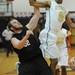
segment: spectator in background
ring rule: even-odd
[[[8,26],[2,33],[3,45],[7,54],[6,55],[8,58],[9,54],[9,53],[13,53],[12,47],[11,46],[10,39],[12,38],[13,34],[13,32],[8,29]]]

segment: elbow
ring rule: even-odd
[[[13,47],[19,50],[20,50],[24,47],[20,45],[17,45]]]
[[[20,50],[24,47],[17,47],[18,50]]]
[[[19,45],[18,47],[17,45],[17,49],[21,50],[24,46]]]

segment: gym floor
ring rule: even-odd
[[[16,72],[16,63],[18,60],[18,59],[15,53],[13,55],[9,55],[11,56],[7,58],[4,52],[0,52],[0,75],[17,75]],[[75,56],[75,48],[73,48],[69,50],[69,54],[70,58],[74,56]],[[73,71],[70,69],[67,70],[67,75],[75,75],[75,71]]]

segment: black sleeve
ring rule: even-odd
[[[67,25],[65,21],[62,25],[62,29],[63,28],[69,31],[70,29],[68,25]]]

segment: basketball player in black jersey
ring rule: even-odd
[[[17,75],[52,75],[51,71],[47,64],[42,55],[42,53],[39,47],[39,43],[38,43],[36,38],[34,36],[33,31],[36,27],[39,19],[41,16],[40,12],[38,7],[33,8],[36,9],[33,11],[35,11],[33,16],[28,24],[23,27],[23,26],[18,20],[14,19],[11,20],[8,24],[9,31],[10,30],[14,32],[14,34],[10,40],[11,43],[14,51],[15,51],[18,56],[20,64],[19,65],[19,74]]]

